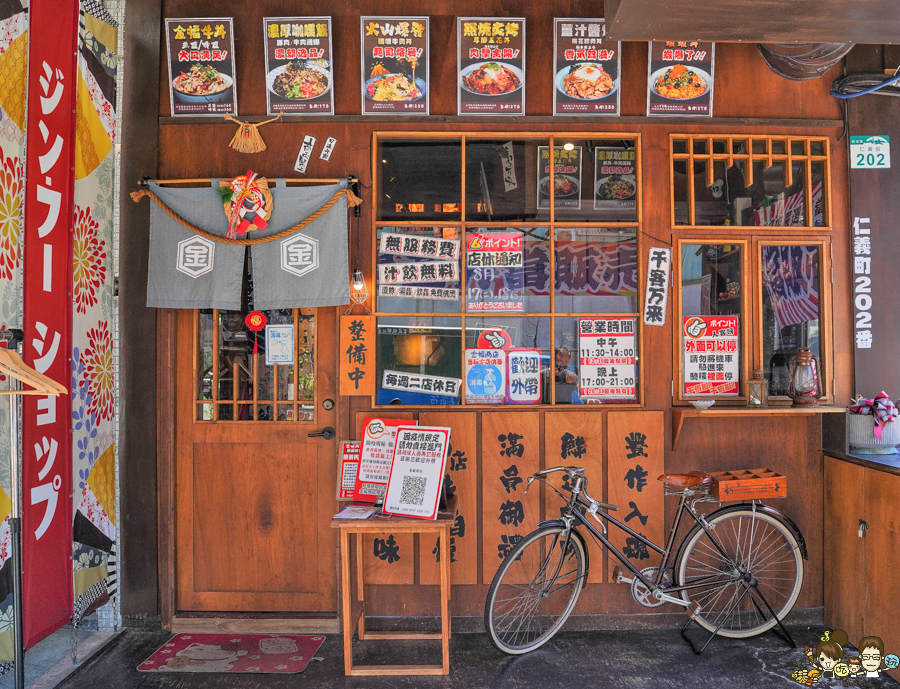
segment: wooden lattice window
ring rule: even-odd
[[[265,331],[255,333],[246,328],[244,311],[230,311],[207,309],[195,311],[194,381],[196,414],[197,421],[314,421],[316,358],[315,309],[301,308],[263,311],[270,325],[293,325],[294,365],[266,364]]]
[[[831,229],[829,140],[825,137],[766,136],[760,135],[699,135],[671,134],[671,214],[673,227],[719,228],[733,226],[796,230],[804,228]]]

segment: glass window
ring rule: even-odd
[[[549,287],[550,283],[550,246],[548,228],[474,228],[466,229],[466,311],[470,313],[518,313],[527,312],[546,313],[550,311]]]
[[[595,140],[563,139],[557,138],[554,152],[555,222],[633,222],[637,220],[638,183],[636,142],[632,139],[626,140]],[[545,148],[542,154],[544,184],[549,185],[549,152]]]
[[[681,316],[682,396],[738,396],[742,394],[740,341],[742,324],[744,320],[742,286],[742,246],[738,244],[685,244],[681,245],[681,282],[680,286]]]
[[[820,356],[819,320],[820,312],[820,247],[816,245],[761,245],[762,284],[762,332],[764,373],[769,382],[769,395],[785,397],[788,393],[788,362],[801,346],[809,348],[814,355]]]
[[[450,221],[459,220],[461,216],[462,145],[459,141],[445,140],[441,141],[406,141],[402,142],[386,141],[379,144],[378,161],[380,168],[379,183],[378,220],[429,221]]]
[[[520,141],[506,139],[490,140],[473,139],[466,142],[466,221],[487,222],[531,222],[549,220],[549,202],[538,207],[538,154],[541,149],[547,150],[548,140],[536,140]]]
[[[596,227],[555,229],[555,312],[584,313],[633,313],[638,311],[638,268],[637,237],[634,229],[612,229]]]
[[[466,318],[466,358],[465,387],[467,404],[531,404],[550,403],[549,381],[550,319],[546,317],[510,317]]]
[[[206,309],[198,311],[196,342],[198,362],[197,385],[197,421],[278,421],[314,420],[315,394],[315,309],[290,309],[263,311],[267,326],[287,326],[288,347],[292,351],[294,363],[266,364],[266,330],[250,330],[245,321],[248,310],[225,311]]]
[[[376,404],[439,405],[460,405],[461,382],[462,338],[460,318],[380,317],[377,323],[376,343],[377,353],[376,388]]]

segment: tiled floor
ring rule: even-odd
[[[497,652],[485,634],[456,634],[451,641],[451,674],[447,677],[343,677],[342,638],[329,635],[318,653],[324,660],[311,662],[305,673],[295,675],[163,674],[137,672],[135,667],[171,636],[165,633],[125,632],[111,647],[59,686],[65,689],[96,689],[109,687],[135,689],[215,687],[225,689],[289,688],[320,689],[336,687],[397,688],[422,689],[452,687],[468,689],[574,689],[582,687],[618,689],[634,688],[761,689],[799,687],[789,675],[803,659],[803,646],[816,644],[823,629],[817,627],[791,626],[798,648],[793,650],[772,633],[744,641],[716,638],[704,654],[696,657],[675,629],[578,632],[562,633],[538,651],[516,658]],[[353,655],[356,662],[408,663],[412,662],[439,663],[439,650],[436,642],[380,642],[356,642]],[[899,685],[886,676],[882,679],[820,681],[816,687],[838,686],[888,689]]]

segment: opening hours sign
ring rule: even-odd
[[[626,399],[633,400],[637,398],[636,318],[632,317],[609,317],[605,318],[579,318],[579,364],[580,374],[579,393],[582,398],[615,399]]]

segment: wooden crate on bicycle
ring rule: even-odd
[[[766,468],[750,469],[715,472],[710,472],[713,482],[710,493],[714,497],[721,502],[779,498],[786,497],[786,476]]]

